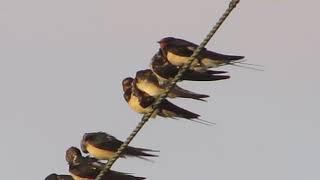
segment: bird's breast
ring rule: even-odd
[[[147,81],[142,81],[138,83],[137,82],[137,87],[141,90],[145,92],[151,96],[155,96],[154,97],[159,95],[164,92],[164,91],[165,90],[160,87],[154,84]]]
[[[97,159],[102,160],[108,160],[112,157],[113,157],[115,153],[114,152],[102,149],[100,149],[89,144],[87,146],[87,151],[93,156]]]
[[[182,56],[177,55],[170,52],[167,53],[167,58],[170,63],[176,66],[181,66],[187,62],[188,57]]]
[[[139,100],[136,96],[132,95],[128,103],[131,109],[135,111],[136,112],[143,114],[147,113],[151,111],[151,107],[143,108],[140,104]]]
[[[177,55],[171,52],[168,52],[167,54],[167,58],[170,63],[176,66],[182,66],[187,63],[187,62],[189,58],[190,57]],[[192,64],[191,66],[199,66],[198,60],[196,59],[195,59]]]

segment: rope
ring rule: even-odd
[[[113,157],[106,163],[105,167],[101,170],[99,174],[96,178],[95,180],[102,180],[103,175],[110,171],[110,169],[115,162],[120,156],[123,151],[129,144],[134,138],[136,135],[142,128],[147,121],[151,118],[152,114],[156,111],[159,106],[160,103],[166,98],[170,91],[176,84],[181,78],[183,74],[186,70],[188,70],[192,63],[194,61],[201,51],[210,40],[216,32],[232,11],[240,1],[241,0],[232,0],[229,4],[229,6],[220,18],[216,24],[208,34],[202,42],[193,53],[186,64],[181,68],[176,76],[169,82],[167,87],[164,93],[159,96],[156,101],[152,106],[152,111],[144,115],[139,123],[126,140],[119,148]]]

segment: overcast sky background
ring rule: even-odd
[[[41,0],[0,0],[0,127],[1,179],[20,179],[35,180],[42,179],[52,172],[67,173],[68,169],[64,157],[66,149],[71,146],[78,146],[84,132],[105,131],[122,140],[126,138],[142,117],[129,109],[122,96],[121,80],[127,76],[133,76],[137,70],[147,68],[151,58],[158,48],[156,41],[166,36],[174,36],[200,43],[209,30],[215,23],[229,3],[223,0],[177,1],[166,0],[158,1],[143,0],[131,1]],[[218,82],[183,82],[181,86],[194,91],[212,95],[206,103],[189,100],[173,100],[179,105],[202,115],[203,119],[215,122],[216,126],[208,127],[183,120],[173,120],[158,118],[149,122],[133,141],[132,145],[161,150],[160,155],[153,163],[133,158],[117,161],[113,169],[147,177],[151,180],[178,179],[190,180],[203,179],[230,180],[240,179],[253,180],[320,180],[320,140],[319,103],[320,99],[319,66],[320,17],[319,1],[270,0],[266,1],[243,0],[206,47],[220,53],[246,55],[247,62],[264,66],[263,72],[234,67],[226,67],[220,68],[230,72],[232,79]]]

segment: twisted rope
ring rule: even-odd
[[[126,140],[119,148],[113,157],[106,163],[105,167],[101,170],[99,174],[96,178],[95,180],[101,180],[104,175],[110,171],[110,169],[115,162],[120,156],[123,151],[129,144],[134,138],[136,135],[142,128],[146,122],[150,119],[152,115],[158,108],[160,103],[166,98],[170,91],[176,84],[181,78],[184,72],[189,69],[193,61],[194,61],[201,51],[203,49],[213,36],[232,11],[240,1],[241,0],[232,0],[229,4],[229,6],[220,18],[216,24],[208,34],[202,42],[193,53],[186,64],[181,68],[176,76],[169,82],[167,87],[164,93],[159,96],[156,101],[152,106],[152,111],[144,115],[139,123]]]

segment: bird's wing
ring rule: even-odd
[[[176,39],[170,43],[167,50],[177,55],[182,56],[188,57],[192,55],[195,50],[198,46],[198,45],[188,41],[181,39]],[[202,51],[206,51],[205,47]]]
[[[100,149],[102,149],[110,151],[115,151],[120,147],[123,142],[117,139],[113,136],[106,134],[101,134],[95,138],[94,141],[90,141],[90,145],[91,144]]]

